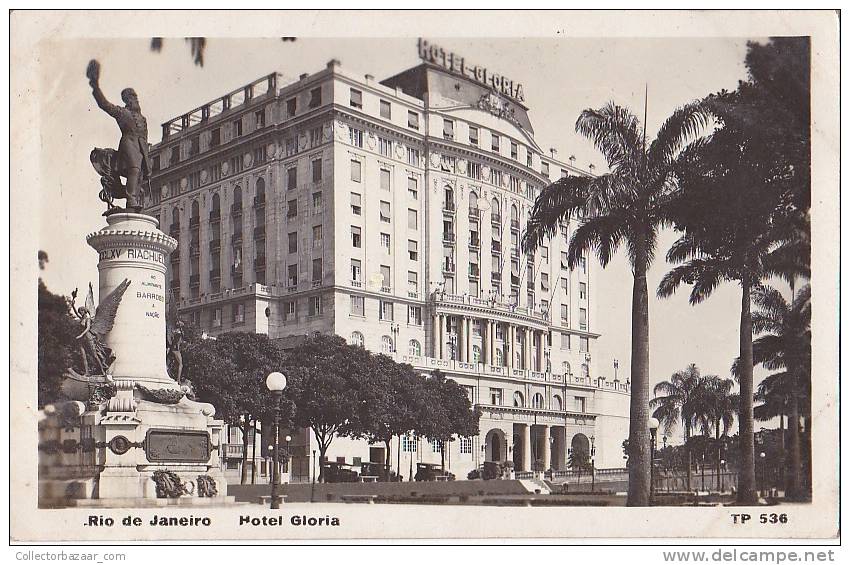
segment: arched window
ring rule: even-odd
[[[265,203],[265,181],[263,177],[259,177],[256,182],[255,189],[256,187],[256,195],[255,193],[257,203]]]
[[[358,331],[356,331],[351,334],[349,342],[353,345],[360,347],[364,347],[364,338],[363,334]]]
[[[409,341],[408,348],[408,354],[411,356],[421,356],[421,345],[417,340],[413,339]]]
[[[498,366],[503,366],[504,362],[503,353],[502,349],[496,349],[495,352],[495,361],[496,361],[495,365]]]
[[[519,219],[519,212],[517,207],[514,203],[511,207],[511,220],[514,221],[518,221]]]
[[[451,186],[447,186],[444,188],[445,200],[444,205],[444,209],[449,210],[454,210],[454,192]]]
[[[584,379],[589,377],[589,368],[587,364],[585,363],[586,364],[582,364],[581,371],[581,375]]]
[[[478,197],[477,192],[471,191],[469,197],[469,210],[470,214],[473,214],[477,216],[478,212]]]
[[[394,351],[392,338],[390,336],[384,335],[381,340],[381,353],[388,355]]]
[[[568,376],[571,375],[571,367],[569,362],[567,361],[562,362],[563,373]]]
[[[544,400],[543,395],[539,393],[535,393],[532,398],[532,407],[535,408],[542,409],[544,406]]]
[[[476,364],[480,362],[481,354],[481,348],[477,345],[473,345],[472,350],[472,362]]]
[[[212,197],[212,208],[211,206],[212,214],[210,215],[217,216],[220,214],[220,197],[218,193],[214,193]]]
[[[233,196],[233,205],[235,209],[242,209],[242,192],[241,188],[238,184],[234,189]]]
[[[180,224],[180,215],[179,210],[176,206],[172,211],[172,220],[171,224],[172,228],[179,228]]]
[[[554,396],[553,394],[552,405],[552,409],[558,411],[562,411],[563,409],[563,403],[562,399],[559,395],[555,394]]]
[[[491,202],[491,216],[494,221],[500,221],[500,207],[499,202],[497,198],[493,198]]]
[[[199,218],[199,204],[197,200],[193,200],[191,208],[191,219],[196,222]]]
[[[514,393],[513,399],[514,403],[514,407],[524,407],[525,405],[525,401],[523,396],[521,392],[518,391]]]

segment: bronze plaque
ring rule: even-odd
[[[188,462],[205,463],[210,459],[210,439],[208,433],[199,431],[159,430],[152,429],[147,432],[145,444],[145,450],[148,461],[153,462]]]

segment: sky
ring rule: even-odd
[[[148,39],[67,39],[43,44],[38,54],[41,75],[39,141],[40,176],[39,203],[38,248],[47,251],[50,261],[41,275],[50,290],[63,294],[97,280],[96,256],[83,237],[101,226],[103,206],[97,197],[100,182],[87,157],[93,147],[117,147],[119,132],[113,120],[96,107],[84,72],[91,57],[101,62],[101,86],[109,101],[120,103],[120,90],[130,85],[136,90],[148,122],[151,144],[161,140],[161,123],[275,70],[293,81],[299,74],[319,72],[332,57],[341,61],[344,70],[373,75],[380,80],[419,63],[415,36],[402,39],[300,39],[293,43],[270,39],[208,38],[204,67],[194,66],[186,41],[167,38],[160,53],[151,52]],[[748,38],[722,39],[559,38],[489,39],[438,38],[433,41],[523,85],[536,140],[542,149],[555,148],[561,161],[575,154],[577,167],[595,163],[597,172],[604,169],[604,158],[588,141],[574,132],[575,120],[584,108],[599,108],[611,99],[642,117],[646,90],[648,140],[676,107],[722,89],[733,90],[747,75],[743,62]],[[707,302],[694,307],[688,304],[688,287],[665,301],[653,296],[661,277],[670,267],[663,259],[676,234],[663,232],[648,277],[650,292],[650,383],[664,380],[694,362],[704,373],[728,377],[732,361],[737,355],[741,289],[730,283],[721,285]],[[613,379],[613,359],[618,359],[620,380],[629,374],[632,273],[622,250],[605,270],[596,268],[595,292],[596,316],[590,328],[602,334],[595,348],[597,372]]]

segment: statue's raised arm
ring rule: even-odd
[[[116,120],[121,131],[121,139],[117,150],[96,148],[91,152],[90,159],[95,169],[101,176],[102,190],[99,197],[108,204],[107,214],[122,210],[112,203],[113,198],[126,198],[126,211],[140,212],[141,208],[140,187],[150,183],[151,167],[149,154],[147,124],[141,110],[136,92],[131,88],[125,88],[120,95],[126,106],[122,107],[113,104],[108,101],[99,86],[100,64],[95,60],[90,60],[86,72],[97,105]],[[121,177],[126,177],[126,186],[121,181]]]

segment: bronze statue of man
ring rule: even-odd
[[[131,88],[125,88],[121,93],[121,97],[126,106],[122,107],[109,103],[99,86],[100,65],[95,59],[89,63],[87,73],[94,97],[99,107],[115,119],[122,133],[118,148],[116,173],[127,179],[124,195],[116,194],[115,196],[126,197],[126,210],[141,211],[140,188],[145,181],[149,181],[152,172],[149,154],[147,124],[141,110],[136,92]]]

